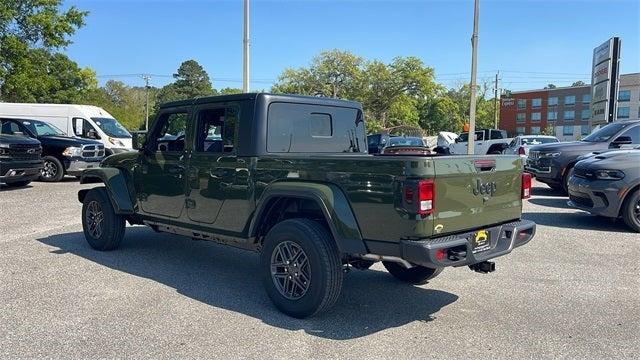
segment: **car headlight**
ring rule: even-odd
[[[616,170],[598,170],[596,171],[595,172],[595,177],[600,180],[618,180],[623,179],[625,175],[622,171]]]
[[[80,157],[82,153],[82,148],[78,147],[67,147],[62,153],[63,156],[70,157]]]
[[[110,137],[108,137],[108,141],[113,145],[121,147],[122,147],[126,146],[120,140]]]
[[[539,156],[543,158],[553,158],[561,155],[561,152],[556,152],[554,153],[541,153]]]

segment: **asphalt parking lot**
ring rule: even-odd
[[[524,217],[538,222],[538,234],[529,244],[496,261],[497,271],[489,275],[476,274],[466,268],[448,269],[427,285],[416,287],[397,282],[379,264],[367,271],[353,270],[346,278],[340,300],[330,312],[307,320],[292,319],[274,310],[257,277],[257,255],[221,245],[153,232],[145,227],[129,227],[121,249],[103,253],[90,250],[82,234],[76,191],[84,186],[71,179],[61,183],[34,183],[22,189],[0,190],[0,358],[66,357],[77,358],[305,358],[636,358],[640,350],[640,237],[622,224],[567,208],[565,198],[540,184],[535,184],[534,195],[524,206]]]

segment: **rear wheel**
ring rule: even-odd
[[[341,290],[343,278],[342,265],[337,247],[330,233],[322,226],[316,222],[308,219],[288,219],[277,224],[267,233],[261,255],[261,274],[267,294],[278,309],[287,315],[298,318],[309,317],[329,308],[335,303]]]
[[[636,232],[640,232],[640,189],[628,195],[623,205],[622,210],[622,217],[626,224]]]
[[[52,156],[44,156],[43,159],[43,168],[40,175],[39,180],[47,182],[57,182],[61,180],[64,176],[64,168],[61,162],[56,158]]]
[[[92,248],[101,251],[106,251],[116,249],[120,244],[124,236],[125,228],[125,218],[116,214],[106,191],[105,187],[98,187],[89,191],[84,198],[82,212],[82,222],[84,234],[87,241]]]
[[[429,268],[421,266],[415,266],[410,268],[406,268],[398,263],[382,261],[384,266],[390,274],[401,281],[417,285],[421,285],[426,284],[429,280],[434,278],[442,272],[443,268]]]

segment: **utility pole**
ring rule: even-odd
[[[495,80],[494,91],[494,129],[498,129],[498,84],[499,70],[496,74]]]
[[[243,53],[243,92],[245,93],[249,92],[249,0],[244,0],[244,20]]]
[[[477,59],[478,29],[479,5],[479,0],[474,0],[474,17],[473,34],[471,39],[472,45],[471,83],[470,88],[471,91],[470,106],[470,117],[468,142],[468,154],[472,155],[474,154],[475,136],[476,100],[477,85],[476,81]]]
[[[145,103],[145,130],[148,131],[149,127],[149,91],[150,87],[149,82],[151,78],[149,75],[144,74],[142,77],[145,82],[145,98],[146,96]]]

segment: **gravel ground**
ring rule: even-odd
[[[630,232],[622,223],[596,217],[566,207],[566,198],[537,183],[533,198],[524,205],[524,217],[539,223],[536,237],[527,245],[496,261],[497,271],[487,275],[473,273],[466,268],[448,269],[427,285],[416,287],[398,283],[377,264],[370,270],[349,272],[339,301],[331,311],[316,318],[301,320],[289,318],[276,311],[266,296],[258,279],[256,254],[206,242],[155,233],[144,227],[129,227],[121,249],[103,253],[91,250],[83,238],[80,220],[81,207],[75,195],[82,186],[71,180],[56,184],[34,183],[24,189],[0,190],[0,358],[275,358],[593,358],[636,358],[640,352],[640,234]]]

